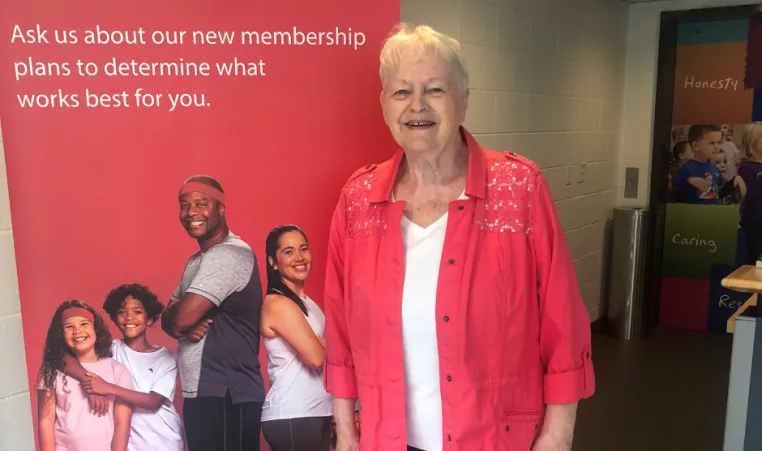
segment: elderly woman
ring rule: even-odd
[[[386,41],[381,54],[382,105],[384,118],[400,149],[385,163],[366,166],[352,175],[342,190],[331,224],[325,298],[327,355],[324,382],[333,400],[339,451],[358,450],[566,451],[571,449],[577,402],[594,394],[589,318],[580,296],[570,254],[546,182],[537,166],[519,155],[484,150],[463,127],[468,104],[468,76],[458,42],[425,26],[403,27]],[[361,405],[361,434],[356,430],[353,415],[357,397]]]

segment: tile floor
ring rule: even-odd
[[[672,329],[656,328],[648,340],[636,342],[621,342],[599,333],[593,337],[594,361],[597,378],[597,393],[590,399],[580,403],[573,451],[721,451],[722,447],[732,336]]]

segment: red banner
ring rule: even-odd
[[[259,270],[265,284],[264,239],[270,228],[283,223],[298,223],[310,237],[315,267],[307,288],[310,295],[321,303],[328,225],[341,185],[355,168],[390,157],[395,146],[382,118],[379,102],[378,55],[384,38],[399,18],[399,0],[358,1],[257,0],[131,2],[8,0],[0,16],[0,28],[4,37],[0,46],[0,105],[32,405],[36,406],[34,385],[41,360],[45,334],[57,304],[77,298],[100,308],[108,291],[121,283],[145,283],[166,302],[178,282],[187,258],[198,249],[178,221],[177,189],[186,177],[200,172],[219,178],[226,192],[228,220],[232,231],[248,241],[260,260]],[[149,339],[174,349],[176,343],[155,326]]]

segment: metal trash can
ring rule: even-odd
[[[609,332],[621,340],[642,339],[646,282],[645,278],[646,256],[649,238],[648,233],[648,218],[651,212],[646,208],[614,208],[611,236],[610,269],[609,275],[608,302],[606,315]]]

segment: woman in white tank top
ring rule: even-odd
[[[262,430],[265,438],[273,451],[330,451],[332,399],[323,386],[323,365],[325,354],[323,334],[325,318],[318,305],[305,294],[304,286],[311,269],[311,256],[306,236],[296,225],[284,225],[271,230],[266,241],[267,272],[268,286],[262,309],[260,330],[268,356],[268,370],[271,386],[263,405],[262,418]]]

